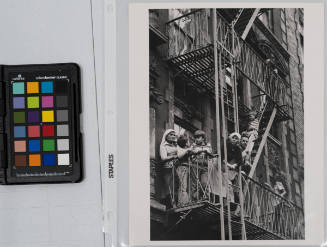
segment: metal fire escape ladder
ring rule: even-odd
[[[226,59],[222,59],[222,49],[219,49],[218,56],[219,79],[220,92],[220,102],[221,108],[222,114],[221,112],[222,122],[222,130],[223,144],[224,160],[224,164],[225,170],[228,175],[227,156],[227,147],[226,143],[227,139],[226,121],[225,114],[225,108],[223,91],[224,85],[224,78],[225,80],[224,71],[225,70],[224,63],[225,65],[224,60]],[[232,240],[231,218],[230,199],[229,192],[228,194],[227,192],[227,208],[228,226],[228,230],[229,240]],[[218,135],[221,134],[217,130]],[[219,98],[216,98],[218,102]]]
[[[214,54],[214,68],[215,90],[215,96],[216,120],[217,138],[217,142],[218,164],[218,176],[220,189],[219,198],[220,203],[221,207],[220,214],[220,222],[221,232],[220,232],[222,241],[223,240],[225,240],[224,214],[224,208],[222,192],[222,178],[223,180],[222,174],[222,170],[221,149],[220,126],[220,122],[219,97],[219,84],[218,61],[218,56],[217,29],[217,16],[216,9],[212,9],[212,28],[213,32]]]
[[[235,63],[235,57],[237,57],[240,50],[236,49],[235,46],[235,41],[234,37],[236,34],[234,28],[236,24],[240,19],[245,10],[246,9],[240,9],[231,24],[232,46],[232,52],[233,56],[230,56],[231,71],[231,75],[232,89],[233,95],[234,117],[234,130],[235,132],[239,132],[239,126],[238,105],[237,82],[235,74],[236,70]],[[242,180],[241,167],[239,167],[238,172],[239,196],[240,210],[241,230],[241,234],[242,240],[247,240],[246,227],[244,211],[244,200],[242,184]],[[230,225],[230,216],[228,219]]]
[[[251,170],[249,174],[249,177],[252,178],[256,168],[262,152],[265,144],[267,140],[267,138],[271,128],[276,115],[277,109],[275,105],[272,112],[267,126],[261,141],[257,152],[253,162]]]
[[[242,36],[240,37],[244,40],[246,39],[247,35],[250,30],[250,29],[252,26],[252,25],[260,10],[260,8],[256,8],[251,17],[245,29],[244,30]]]
[[[260,8],[256,8],[256,9],[239,9],[233,20],[231,23],[231,27],[239,32],[242,39],[245,40],[254,22],[260,11]]]

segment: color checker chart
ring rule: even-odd
[[[13,66],[6,66],[8,72],[3,75],[7,79],[6,86],[6,109],[8,126],[5,126],[7,136],[8,162],[6,176],[6,182],[18,183],[35,182],[75,182],[80,179],[81,171],[81,135],[79,131],[80,98],[79,93],[78,67],[73,64],[55,64],[57,65]]]
[[[69,136],[68,117],[69,113],[68,104],[68,81],[63,80],[59,81],[51,81],[29,82],[12,82],[13,103],[14,143],[14,150],[15,154],[14,159],[15,166],[41,166],[70,165],[69,144]]]

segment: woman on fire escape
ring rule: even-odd
[[[163,163],[162,170],[164,186],[162,186],[162,203],[166,205],[169,208],[173,207],[174,202],[173,197],[174,193],[173,178],[173,168],[178,159],[177,158],[177,147],[176,132],[172,129],[167,129],[164,134],[160,146],[160,156]]]

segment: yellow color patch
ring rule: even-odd
[[[54,111],[52,110],[48,110],[50,111],[42,111],[42,122],[54,122]]]
[[[27,82],[27,94],[39,93],[39,82]]]

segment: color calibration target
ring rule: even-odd
[[[55,80],[51,81],[36,81],[12,82],[12,104],[13,112],[12,116],[13,124],[13,137],[14,165],[17,167],[41,167],[68,166],[71,164],[70,159],[70,145],[69,120],[70,116],[68,102],[68,89],[69,85],[67,80]]]

